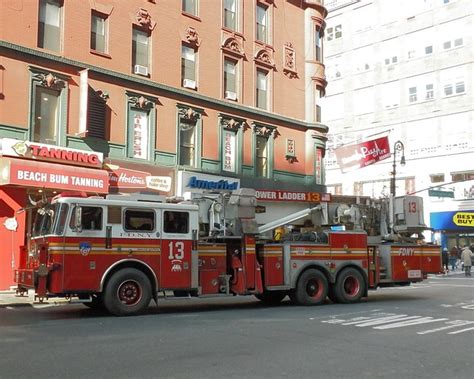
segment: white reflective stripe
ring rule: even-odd
[[[409,326],[427,323],[430,323],[444,321],[448,320],[448,318],[444,318],[434,319],[431,317],[425,317],[419,318],[420,316],[413,316],[415,317],[419,317],[417,318],[419,319],[409,321],[399,322],[392,324],[374,327],[374,329],[377,329],[382,330],[396,328]]]
[[[421,332],[417,332],[417,334],[421,335],[433,333],[440,331],[456,328],[460,327],[461,326],[472,324],[474,323],[474,321],[473,321],[454,320],[456,321],[448,322],[448,324],[452,324],[447,326],[446,326]],[[454,333],[449,333],[452,334],[456,334]]]

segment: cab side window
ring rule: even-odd
[[[82,206],[82,215],[81,222],[82,230],[102,230],[103,224],[103,209],[100,207],[86,206]],[[70,226],[73,230],[75,223],[74,215],[76,206],[73,210],[73,216],[71,219]]]
[[[163,231],[166,233],[189,233],[189,213],[185,212],[165,211],[163,219]]]
[[[153,231],[155,228],[155,214],[153,211],[137,210],[126,210],[124,217],[124,229],[128,231]]]

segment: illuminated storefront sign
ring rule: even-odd
[[[278,201],[301,202],[331,202],[331,195],[328,193],[308,192],[292,191],[270,190],[256,190],[256,196],[258,201]]]
[[[0,152],[2,156],[7,156],[23,158],[39,161],[44,161],[74,165],[101,168],[103,163],[103,155],[102,153],[61,147],[54,145],[41,144],[36,142],[16,140],[14,139],[5,138],[1,140],[1,148]]]
[[[35,187],[55,189],[83,191],[97,193],[108,193],[109,185],[108,173],[104,170],[100,170],[51,164],[30,160],[24,160],[12,158],[2,158],[0,161],[0,185],[16,185],[28,187]]]

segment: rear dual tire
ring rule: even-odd
[[[363,296],[365,292],[365,281],[361,273],[357,270],[353,268],[347,268],[342,270],[338,276],[336,282],[329,292],[329,298],[334,302],[346,304],[359,302]]]
[[[314,305],[319,305],[324,302],[328,294],[328,282],[326,276],[321,271],[314,269],[308,269],[302,273],[298,280],[296,288],[290,292],[290,298],[294,303],[307,306]]]

